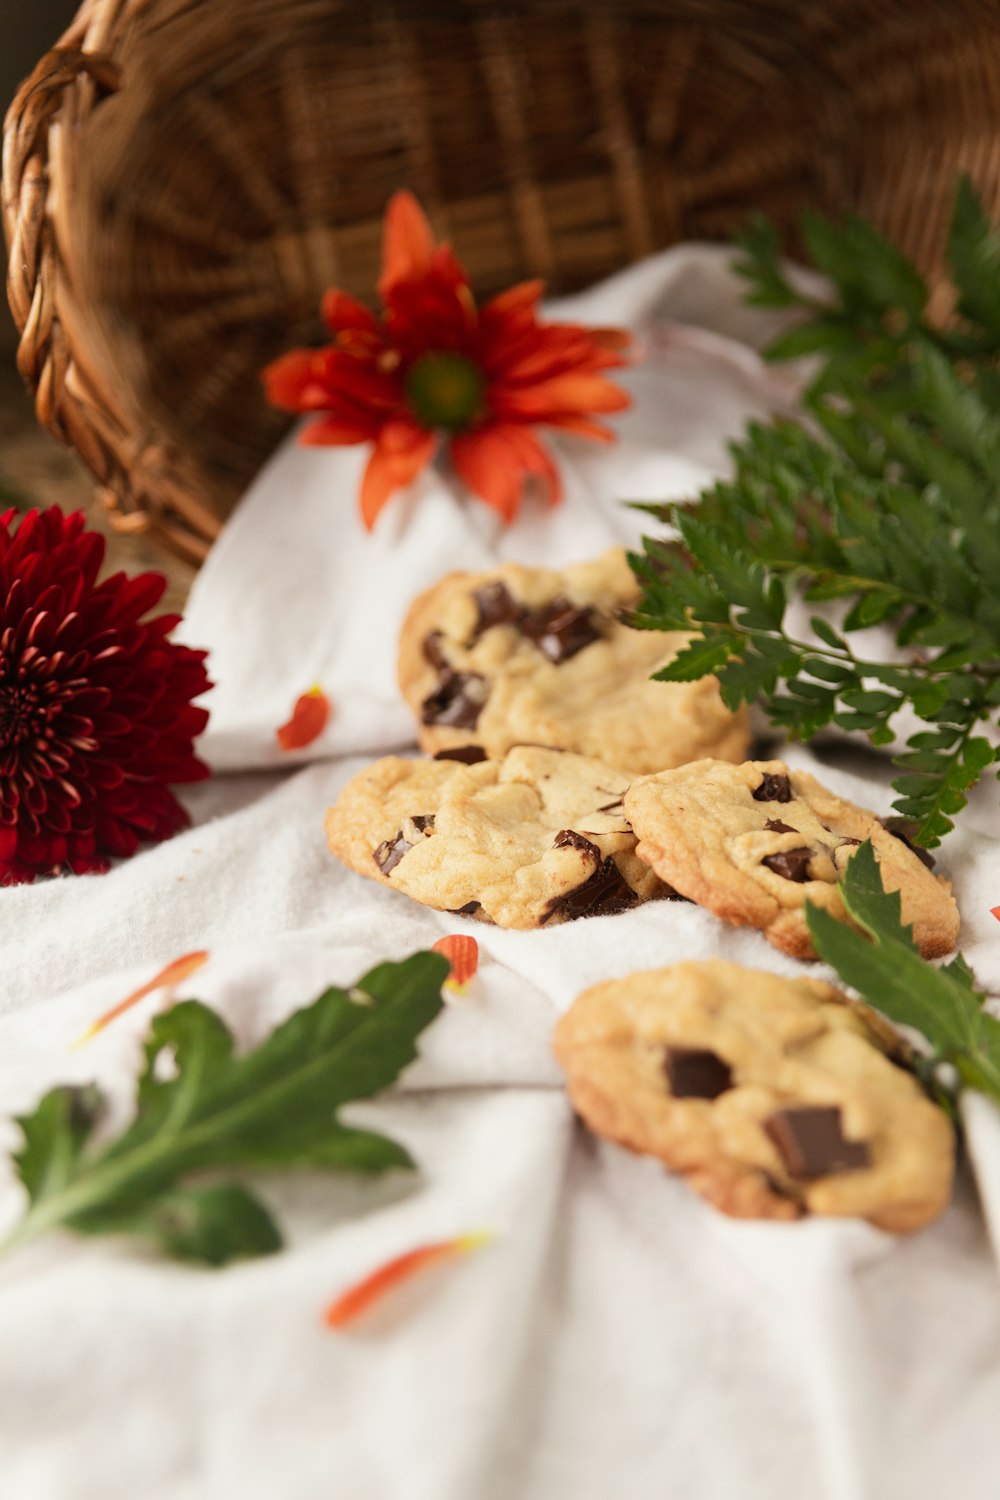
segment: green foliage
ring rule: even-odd
[[[932,1047],[932,1064],[948,1063],[955,1069],[962,1084],[989,1094],[1000,1103],[1000,1022],[983,1008],[986,997],[976,989],[973,975],[960,954],[939,969],[920,957],[909,929],[901,924],[899,893],[885,893],[871,844],[866,842],[850,857],[840,884],[841,896],[856,928],[837,920],[826,911],[807,903],[806,916],[817,952],[863,998],[897,1024],[916,1028]]]
[[[335,1114],[348,1101],[368,1098],[387,1087],[416,1056],[416,1038],[441,1010],[440,988],[449,966],[439,954],[417,953],[404,962],[380,964],[349,991],[331,988],[289,1018],[251,1052],[235,1055],[232,1036],[218,1015],[196,1000],[183,1001],[155,1018],[146,1047],[132,1124],[108,1143],[94,1139],[104,1100],[96,1086],[53,1088],[31,1114],[18,1120],[24,1142],[13,1158],[31,1205],[6,1245],[18,1244],[59,1225],[87,1234],[127,1233],[143,1237],[174,1257],[215,1265],[280,1249],[282,1237],[264,1205],[244,1186],[231,1181],[190,1183],[191,1175],[235,1169],[317,1168],[369,1173],[413,1166],[405,1149],[379,1134],[342,1125]]]
[[[714,671],[730,706],[760,697],[775,725],[806,739],[828,724],[865,733],[878,746],[894,740],[894,717],[904,708],[924,722],[897,756],[897,808],[917,822],[916,839],[933,847],[948,830],[970,787],[997,757],[984,732],[1000,709],[1000,240],[967,181],[959,188],[949,248],[959,317],[944,328],[928,320],[925,282],[901,253],[858,219],[835,226],[812,216],[804,228],[813,257],[833,283],[824,305],[798,291],[782,266],[776,233],[758,220],[743,238],[742,270],[754,303],[802,309],[809,317],[771,346],[770,358],[818,357],[803,401],[811,426],[782,420],[752,427],[733,449],[734,474],[702,495],[698,505],[668,504],[657,513],[674,528],[674,542],[647,538],[632,564],[645,587],[635,623],[647,629],[695,630],[699,637],[659,676],[682,681]],[[851,635],[879,623],[889,626],[895,650],[875,656],[854,649]],[[790,603],[824,605],[801,640],[788,627]]]

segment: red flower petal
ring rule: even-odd
[[[337,335],[346,330],[354,330],[366,333],[377,334],[378,326],[377,319],[370,309],[356,299],[346,293],[334,288],[329,290],[324,294],[321,304],[321,316],[330,333]]]
[[[313,374],[314,352],[310,350],[294,350],[272,362],[261,373],[267,399],[274,405],[286,410],[295,412],[306,409],[303,404],[304,395],[310,386],[315,384]]]
[[[288,751],[304,748],[313,742],[324,730],[330,717],[331,709],[330,700],[317,684],[296,699],[290,719],[275,732],[281,750]]]

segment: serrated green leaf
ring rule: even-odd
[[[92,1233],[128,1230],[156,1238],[174,1253],[207,1259],[277,1248],[265,1210],[238,1184],[223,1183],[209,1193],[185,1181],[194,1172],[303,1167],[373,1172],[412,1164],[403,1148],[371,1132],[346,1127],[334,1116],[343,1103],[371,1097],[389,1085],[416,1056],[416,1038],[441,1010],[440,988],[449,971],[446,958],[421,952],[401,963],[381,964],[349,991],[331,987],[311,1005],[294,1013],[252,1051],[236,1056],[231,1035],[219,1017],[198,1001],[182,1001],[154,1018],[138,1085],[135,1120],[109,1144],[96,1144],[91,1137],[101,1099],[92,1091],[53,1089],[20,1124],[25,1143],[14,1158],[31,1205],[8,1243],[17,1244],[58,1225]],[[165,1076],[160,1066],[165,1057],[172,1065]],[[227,1203],[233,1222],[225,1224]]]
[[[901,923],[899,893],[885,893],[872,846],[866,841],[848,861],[840,886],[841,896],[854,927],[835,919],[826,911],[806,902],[806,917],[817,953],[865,1000],[897,1024],[913,1027],[927,1039],[938,1059],[954,1065],[965,1084],[983,1090],[1000,1102],[1000,1024],[983,1009],[985,997],[975,989],[971,972],[961,956],[939,969],[920,957],[909,928]]]
[[[822,432],[785,419],[749,424],[744,439],[732,445],[732,477],[706,489],[697,505],[666,510],[684,540],[656,581],[649,578],[636,622],[647,628],[690,628],[717,642],[723,697],[731,707],[760,698],[774,723],[807,737],[832,720],[878,744],[893,744],[889,718],[904,707],[953,739],[940,745],[911,740],[910,752],[895,750],[903,805],[912,812],[928,845],[943,837],[983,767],[981,750],[951,753],[978,720],[993,718],[1000,701],[1000,413],[1000,239],[966,183],[956,205],[953,252],[966,313],[977,325],[939,327],[925,317],[926,288],[915,267],[870,227],[853,218],[836,225],[811,217],[805,231],[815,259],[832,281],[828,304],[812,303],[792,286],[780,263],[778,235],[757,221],[744,241],[744,273],[757,288],[777,289],[809,316],[774,353],[789,355],[812,349],[819,369],[804,399]],[[843,600],[846,611],[837,629],[814,617],[812,647],[798,640],[786,617],[802,601]],[[884,660],[865,659],[851,635],[887,624],[906,659],[889,649]],[[716,652],[702,647],[701,662],[712,671]]]
[[[728,638],[698,637],[686,646],[668,663],[654,674],[655,680],[681,682],[697,680],[714,672],[728,661],[733,649]]]

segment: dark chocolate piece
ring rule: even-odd
[[[415,815],[409,820],[419,833],[428,833],[433,831],[435,823],[435,815]]]
[[[903,817],[892,817],[885,819],[880,819],[884,828],[891,834],[909,848],[927,868],[933,870],[935,865],[935,859],[929,851],[914,843],[910,836],[916,829],[918,825],[914,822]]]
[[[448,670],[443,672],[436,689],[422,704],[422,722],[426,725],[441,725],[471,729],[475,728],[487,696],[487,683],[483,675],[472,673],[460,673]]]
[[[577,607],[564,597],[558,597],[545,606],[525,614],[520,623],[521,632],[534,642],[549,660],[558,664],[570,658],[600,638],[597,614],[589,607]]]
[[[602,857],[599,847],[581,834],[573,830],[563,829],[556,834],[553,843],[553,848],[572,847],[590,854],[599,863]]]
[[[664,1067],[668,1084],[674,1097],[713,1100],[733,1086],[732,1071],[729,1065],[712,1050],[681,1047],[667,1047],[664,1059]]]
[[[487,630],[501,624],[517,624],[525,613],[524,608],[516,601],[502,582],[497,581],[489,584],[473,593],[478,612],[477,624],[471,645]]]
[[[454,909],[449,909],[449,914],[456,915],[460,915],[473,916],[482,910],[481,903],[475,900],[471,900],[460,908]]]
[[[783,803],[791,802],[793,795],[790,780],[787,774],[776,774],[765,772],[759,785],[751,794],[754,800],[764,802],[773,801]]]
[[[781,833],[793,832],[797,833],[800,831],[778,819],[768,819],[765,824],[765,830]]]
[[[442,674],[450,671],[451,667],[442,649],[443,634],[439,631],[432,631],[425,637],[422,648],[422,652],[426,661]]]
[[[456,761],[468,765],[480,763],[487,759],[486,751],[481,747],[476,745],[468,745],[442,749],[434,754],[433,759],[438,761],[447,760]]]
[[[548,903],[540,925],[544,925],[554,916],[561,916],[569,920],[591,915],[619,913],[637,904],[639,898],[623,878],[613,859],[609,855],[584,883],[561,896],[554,898]]]
[[[672,886],[665,882],[663,882],[664,889],[656,899],[662,899],[674,902],[685,902],[690,904],[694,904],[692,900],[679,892]]]
[[[808,868],[814,852],[811,848],[801,847],[766,856],[762,861],[763,865],[785,879],[799,883],[805,883],[811,879]]]
[[[841,1110],[834,1106],[801,1106],[776,1111],[763,1121],[766,1132],[777,1148],[788,1172],[794,1178],[810,1178],[838,1172],[862,1169],[870,1165],[870,1153],[866,1143],[847,1140],[842,1133]]]
[[[399,864],[406,852],[414,846],[403,838],[402,832],[398,831],[394,837],[383,842],[373,850],[373,858],[381,873],[387,875]]]

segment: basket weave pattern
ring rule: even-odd
[[[996,212],[1000,207],[1000,7],[992,0],[510,0],[86,0],[73,25],[21,89],[8,114],[4,139],[3,212],[9,251],[8,295],[21,336],[19,363],[43,425],[82,454],[121,527],[153,527],[163,542],[197,560],[286,422],[263,403],[256,372],[281,350],[316,338],[319,294],[332,283],[370,297],[376,274],[382,209],[395,188],[413,188],[484,294],[524,276],[544,276],[552,290],[571,290],[680,238],[725,238],[757,207],[790,232],[803,205],[862,211],[894,236],[935,277],[958,168],[967,169]]]

